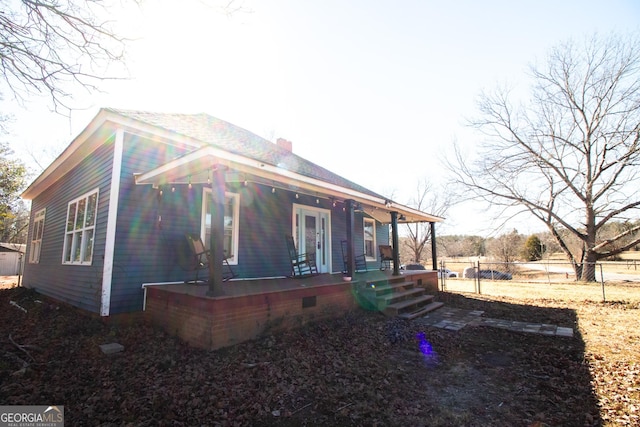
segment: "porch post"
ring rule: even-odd
[[[398,234],[398,214],[396,211],[392,211],[391,213],[392,238],[393,258],[393,275],[395,276],[400,275],[399,270],[399,254],[398,241],[399,243]]]
[[[433,271],[438,269],[437,260],[436,241],[436,237],[435,222],[430,222],[431,238],[432,260],[432,267]]]
[[[218,296],[223,294],[222,287],[222,268],[224,260],[224,218],[225,196],[225,176],[224,167],[220,165],[214,165],[212,171],[211,188],[212,192],[211,203],[211,223],[210,246],[209,273],[209,278],[207,296]]]
[[[355,219],[354,208],[354,200],[350,199],[345,201],[346,213],[346,229],[347,251],[346,255],[347,259],[346,273],[348,277],[353,277],[355,270],[355,259],[353,255],[353,249],[355,244],[353,231]]]

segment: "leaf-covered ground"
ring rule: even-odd
[[[628,355],[617,360],[586,353],[581,332],[570,338],[525,334],[484,327],[466,327],[457,333],[386,318],[375,312],[357,311],[339,319],[308,325],[299,330],[273,335],[218,351],[198,350],[146,325],[117,326],[86,316],[24,288],[0,290],[0,404],[64,404],[67,426],[201,426],[205,425],[254,426],[282,425],[357,426],[552,426],[639,425],[632,399],[638,398],[638,364],[629,364]],[[577,310],[567,306],[544,307],[443,293],[439,296],[448,306],[484,310],[485,316],[578,327]],[[105,356],[98,345],[113,342],[123,344],[124,352]],[[600,311],[624,309],[594,304]]]

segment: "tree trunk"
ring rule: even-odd
[[[586,282],[596,282],[596,270],[597,254],[591,251],[587,251],[586,255],[582,264],[582,268],[581,275],[575,277],[580,277],[580,280]]]
[[[575,262],[573,263],[574,273],[575,271],[576,281],[577,279],[582,277],[583,268],[584,264]]]
[[[584,242],[582,258],[582,274],[579,276],[581,281],[586,282],[595,282],[595,264],[597,260],[597,254],[593,249],[596,243],[596,234],[597,230],[596,225],[596,217],[592,201],[593,199],[591,186],[589,186],[586,193],[589,201],[586,205],[585,215],[585,224],[586,234]]]

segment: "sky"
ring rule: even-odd
[[[244,8],[228,16],[219,9],[227,0],[145,0],[138,5],[127,3],[111,11],[117,31],[135,40],[128,45],[127,79],[103,82],[100,93],[74,92],[74,103],[80,108],[67,117],[52,113],[46,98],[34,99],[21,107],[5,100],[1,108],[13,115],[9,136],[14,151],[28,163],[35,157],[41,165],[48,165],[92,119],[101,107],[182,113],[206,113],[242,127],[275,142],[279,137],[290,140],[297,154],[370,189],[407,205],[417,194],[417,183],[429,182],[440,197],[446,197],[444,159],[451,156],[455,141],[471,154],[479,136],[465,123],[477,114],[476,101],[479,94],[506,83],[526,91],[528,66],[543,63],[550,48],[569,39],[581,40],[594,34],[625,33],[640,30],[640,2],[636,0],[535,0],[434,1],[428,0],[255,0],[235,1]],[[492,221],[483,205],[466,203],[450,210],[438,233],[491,235],[499,222]],[[524,218],[508,226],[526,234],[540,230],[540,226]]]

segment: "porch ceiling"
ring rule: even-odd
[[[156,187],[173,184],[202,183],[207,183],[209,178],[209,172],[215,168],[226,167],[229,171],[228,175],[239,175],[246,174],[252,177],[258,177],[267,185],[279,186],[288,189],[340,201],[351,199],[359,203],[366,214],[383,223],[391,223],[390,212],[398,212],[399,223],[424,222],[442,222],[443,218],[427,214],[418,210],[399,204],[387,199],[377,197],[300,174],[281,167],[268,164],[210,146],[206,146],[149,171],[134,175],[136,184],[141,185],[152,185]]]

